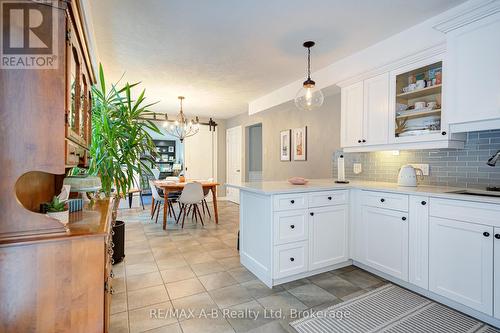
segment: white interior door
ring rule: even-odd
[[[217,179],[217,134],[216,130],[210,131],[210,126],[201,125],[198,133],[193,136],[186,138],[184,142],[185,172],[188,179],[201,180],[206,180],[210,178]]]
[[[226,136],[226,161],[227,183],[229,184],[240,185],[242,177],[241,169],[242,131],[242,126],[237,126],[232,128],[227,129]],[[237,189],[227,187],[226,191],[226,195],[227,199],[235,203],[239,203],[239,190]]]

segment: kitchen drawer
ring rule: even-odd
[[[315,192],[309,193],[308,201],[310,208],[346,204],[348,200],[348,190],[337,190],[335,191],[325,191]]]
[[[307,240],[302,242],[297,242],[276,246],[274,249],[274,278],[278,279],[305,272],[307,271],[308,245]]]
[[[285,211],[274,213],[274,241],[275,245],[288,243],[298,241],[307,240],[308,230],[308,216],[306,211],[302,210],[294,210],[290,211]]]
[[[500,221],[498,217],[500,214],[500,205],[484,203],[473,202],[458,200],[434,198],[430,198],[430,216],[449,219],[488,225],[498,227],[500,227]]]
[[[389,209],[403,211],[408,212],[408,195],[383,192],[369,191],[363,191],[363,205],[369,206]]]
[[[288,194],[278,195],[274,196],[274,211],[279,211],[297,209],[303,209],[307,208],[307,194],[303,193],[299,193],[297,194]]]

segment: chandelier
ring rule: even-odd
[[[183,109],[183,100],[186,99],[182,96],[177,97],[180,101],[180,110],[178,115],[175,121],[168,123],[166,122],[164,126],[167,133],[177,138],[182,142],[186,138],[194,135],[198,133],[199,129],[199,120],[196,116],[194,120],[188,120],[184,114]]]
[[[316,43],[312,41],[307,41],[302,44],[307,50],[307,79],[303,82],[303,86],[301,88],[297,93],[295,100],[295,105],[300,109],[308,111],[314,110],[322,105],[324,100],[324,97],[320,89],[317,88],[315,81],[312,80],[310,76],[311,70],[311,58],[310,60],[311,50],[310,50]]]

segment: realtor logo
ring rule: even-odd
[[[57,68],[57,10],[62,10],[57,8],[58,1],[49,0],[41,1],[11,0],[0,0],[1,35],[1,57],[0,68],[5,69],[53,69]]]

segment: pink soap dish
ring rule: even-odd
[[[308,180],[304,178],[300,177],[292,177],[288,179],[288,182],[293,185],[304,185],[308,183]]]

